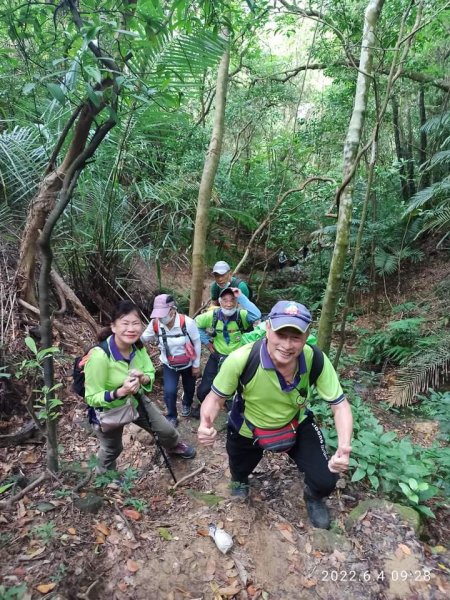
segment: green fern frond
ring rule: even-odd
[[[448,196],[450,189],[450,178],[448,177],[416,193],[412,198],[407,208],[403,214],[402,218],[406,217],[414,211],[423,206],[433,199],[440,199],[441,196]]]
[[[421,131],[426,134],[431,135],[439,134],[446,128],[450,127],[450,110],[441,114],[435,116],[427,120],[427,122],[422,126]]]
[[[440,207],[440,211],[429,211],[424,215],[425,221],[421,231],[436,230],[444,228],[449,229],[450,227],[450,201],[448,207]]]
[[[398,266],[398,257],[393,254],[387,253],[383,248],[377,247],[374,253],[374,262],[376,271],[380,275],[389,275],[393,273],[397,270]]]
[[[388,324],[387,329],[393,331],[399,331],[406,332],[411,330],[415,331],[419,330],[421,325],[425,320],[423,317],[413,317],[394,321],[392,321]]]
[[[428,352],[424,352],[414,358],[409,364],[398,371],[397,378],[397,382],[391,390],[388,401],[392,406],[406,406],[412,403],[417,394],[424,392],[429,388],[438,389],[441,382],[445,379],[449,372],[450,368],[450,334],[447,334],[441,341],[438,347]]]
[[[450,162],[450,150],[443,150],[433,155],[429,162],[429,168],[433,168],[439,165],[445,164],[449,164]]]
[[[38,175],[44,166],[46,158],[46,150],[42,145],[37,132],[34,128],[15,127],[12,131],[0,132],[0,184],[4,189],[3,193],[9,205],[22,201],[31,197],[37,188],[40,179]]]
[[[227,217],[231,217],[235,221],[247,227],[249,231],[253,231],[258,225],[258,221],[252,216],[248,212],[244,212],[239,210],[227,208],[226,209],[215,207],[211,207],[210,212],[211,216]]]

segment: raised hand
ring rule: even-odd
[[[331,472],[335,473],[339,473],[344,472],[348,469],[349,463],[350,454],[352,449],[351,446],[339,446],[335,454],[331,457],[328,463],[328,467]]]
[[[210,446],[214,444],[217,434],[217,430],[213,426],[212,419],[208,416],[201,416],[201,420],[200,425],[197,432],[199,443],[206,446]]]

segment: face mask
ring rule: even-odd
[[[167,316],[160,318],[159,317],[159,321],[164,325],[167,325],[172,319],[172,317],[169,312],[169,314]]]
[[[236,313],[237,309],[236,306],[235,308],[229,309],[221,308],[223,309],[221,309],[224,316],[228,317],[232,316]]]

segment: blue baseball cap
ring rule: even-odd
[[[312,320],[311,314],[305,306],[299,303],[292,301],[278,301],[272,308],[269,314],[269,318],[271,326],[274,331],[287,327],[291,327],[297,329],[302,333],[305,333],[308,329]]]

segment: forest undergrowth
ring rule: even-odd
[[[2,459],[1,576],[0,598],[159,598],[163,599],[208,598],[330,598],[448,598],[450,569],[448,504],[445,496],[450,459],[438,414],[420,414],[420,406],[413,406],[408,412],[387,410],[388,386],[396,372],[387,360],[380,366],[364,367],[354,349],[343,357],[341,375],[356,417],[351,470],[339,483],[338,490],[329,501],[333,522],[329,533],[310,527],[302,499],[302,480],[284,455],[266,455],[253,476],[249,503],[237,506],[229,497],[227,455],[224,447],[225,413],[221,418],[219,441],[211,452],[200,447],[195,461],[171,461],[178,479],[198,470],[198,474],[176,489],[150,436],[130,425],[125,436],[118,476],[89,478],[97,443],[86,422],[83,404],[70,390],[73,356],[80,354],[93,341],[91,332],[72,317],[63,317],[64,333],[56,331],[55,344],[62,350],[57,362],[57,380],[63,384],[60,396],[63,400],[59,436],[62,469],[57,476],[45,471],[45,447],[41,438],[0,450]],[[431,289],[438,269],[443,279],[449,267],[437,258],[395,299],[398,306],[406,299],[418,305],[422,289]],[[351,322],[350,348],[359,328],[377,330],[389,311],[374,313],[363,303],[355,320]],[[223,557],[207,533],[211,521],[233,535],[234,549]],[[319,402],[312,401],[332,451],[335,442],[329,416]],[[195,444],[198,421],[188,418],[179,425],[183,436]],[[9,507],[7,500],[43,473],[46,479]],[[448,406],[448,391],[435,392],[434,406]],[[153,396],[163,410],[161,382],[158,377]],[[18,428],[25,417],[22,413],[7,424]],[[31,393],[22,380],[18,388],[23,395]],[[85,503],[93,505],[92,513],[79,509]],[[415,281],[422,282],[414,296]]]

